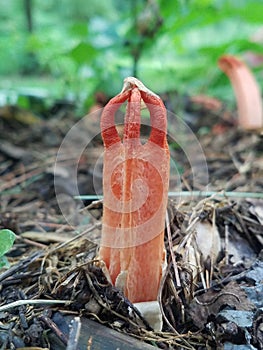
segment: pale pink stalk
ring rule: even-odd
[[[218,63],[219,67],[223,70],[230,80],[234,90],[236,98],[238,111],[238,122],[241,127],[248,130],[255,129],[259,129],[263,127],[263,116],[262,99],[259,87],[252,73],[249,69],[244,62],[233,56],[229,55],[224,55],[219,59]]]

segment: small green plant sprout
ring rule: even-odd
[[[12,247],[15,240],[16,236],[14,232],[8,229],[3,229],[1,230],[0,231],[0,268],[7,267],[9,266],[9,263],[5,255],[11,248]]]

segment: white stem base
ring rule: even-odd
[[[158,301],[146,301],[148,302],[144,302],[134,303],[134,305],[140,312],[145,319],[154,330],[155,331],[161,331],[163,326],[162,315],[159,303]]]

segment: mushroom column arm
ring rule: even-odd
[[[164,240],[165,213],[167,204],[169,177],[169,150],[166,137],[166,131],[167,125],[165,108],[160,98],[145,87],[141,82],[134,78],[126,78],[122,92],[110,101],[103,112],[101,121],[102,135],[105,148],[103,178],[104,200],[102,234],[102,241],[100,251],[100,256],[108,268],[113,284],[121,288],[131,302],[156,301],[162,273],[162,266],[165,260]],[[140,120],[141,100],[143,100],[150,112],[151,126],[151,131],[149,139],[145,144],[141,144],[140,137]],[[128,100],[124,124],[124,136],[122,141],[114,124],[114,115],[121,103]]]

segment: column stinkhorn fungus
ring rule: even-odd
[[[101,128],[104,147],[103,189],[104,195],[101,247],[99,253],[100,257],[106,264],[113,284],[121,288],[128,299],[134,303],[157,300],[163,265],[165,261],[164,241],[165,214],[167,205],[169,174],[169,152],[166,135],[167,127],[166,110],[159,96],[150,91],[137,78],[129,77],[124,80],[124,86],[120,94],[111,99],[104,109],[101,119]],[[151,130],[149,138],[145,144],[140,143],[140,128],[141,122],[140,117],[142,100],[150,111]],[[114,123],[114,114],[126,100],[127,104],[124,125],[124,132],[122,141]]]
[[[254,77],[248,67],[241,61],[235,57],[230,55],[224,55],[219,59],[218,64],[222,71],[223,70],[230,80],[235,93],[237,103],[238,113],[238,122],[241,127],[248,130],[251,129],[259,129],[263,127],[263,115],[262,100],[260,92],[259,87]]]

